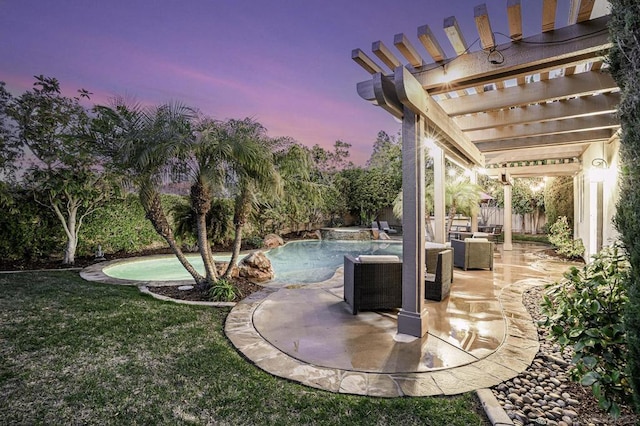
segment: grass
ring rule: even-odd
[[[487,423],[474,394],[451,397],[396,398],[388,399],[335,394],[306,387],[268,375],[241,357],[224,336],[223,327],[228,310],[166,303],[140,294],[136,288],[113,286],[85,282],[73,271],[0,274],[0,416],[5,424],[219,424],[223,425],[254,424],[391,425],[395,424],[446,425],[480,425]]]
[[[548,238],[546,234],[532,234],[512,233],[512,241],[525,242],[531,242],[538,243],[549,244]]]

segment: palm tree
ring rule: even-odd
[[[458,212],[471,216],[477,213],[480,200],[480,195],[483,189],[478,185],[462,179],[459,178],[446,181],[445,194],[445,204],[449,214],[447,233],[451,230],[452,223],[455,216]]]
[[[227,178],[234,197],[234,227],[235,231],[232,254],[229,265],[222,278],[228,278],[238,258],[241,246],[243,229],[250,215],[257,203],[259,194],[268,198],[280,195],[281,191],[280,177],[275,167],[272,153],[269,149],[266,134],[266,129],[259,123],[249,118],[242,120],[230,120],[226,122],[223,142],[225,156],[223,159],[227,167]]]
[[[105,165],[116,170],[128,179],[130,184],[137,188],[140,200],[147,217],[158,234],[165,240],[180,262],[199,285],[207,281],[188,261],[175,239],[173,232],[161,203],[159,188],[164,176],[169,173],[177,158],[181,154],[191,138],[190,121],[193,117],[193,110],[181,104],[167,104],[155,107],[146,108],[136,103],[132,103],[122,98],[115,98],[110,106],[95,106],[97,115],[91,137],[105,158]]]
[[[483,190],[479,185],[460,179],[448,180],[445,185],[445,207],[448,211],[449,215],[447,230],[449,232],[455,216],[458,212],[470,215],[476,214],[480,199],[480,194]],[[434,191],[433,182],[425,190],[425,209],[428,213],[433,210],[433,195]],[[402,217],[402,191],[396,197],[393,204],[393,211],[395,216],[399,218]],[[427,233],[427,239],[432,240],[434,234],[429,220],[426,227]]]

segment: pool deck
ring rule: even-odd
[[[420,339],[398,334],[396,330],[397,315],[396,311],[351,313],[343,298],[342,267],[330,280],[312,285],[269,288],[252,295],[235,306],[227,318],[224,331],[235,347],[258,367],[272,374],[313,387],[335,392],[383,397],[444,395],[457,394],[494,386],[516,376],[530,365],[539,349],[537,330],[521,301],[521,294],[532,286],[539,286],[557,280],[571,264],[543,259],[533,253],[543,247],[526,244],[514,244],[514,250],[506,253],[500,249],[494,253],[494,271],[483,270],[463,271],[456,268],[450,297],[441,302],[427,302],[429,326],[428,334]]]

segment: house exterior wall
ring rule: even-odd
[[[587,261],[603,247],[612,244],[617,238],[618,234],[613,222],[619,193],[618,176],[619,152],[619,139],[615,138],[612,142],[593,144],[585,151],[582,157],[583,170],[574,177],[574,236],[583,240],[585,247],[585,260]],[[596,158],[604,158],[609,166],[602,170],[592,164]]]

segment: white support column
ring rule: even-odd
[[[512,242],[512,187],[509,183],[503,186],[504,190],[504,224],[503,228],[504,236],[503,250],[507,251],[511,251],[513,249]]]
[[[443,149],[433,144],[431,151],[434,167],[434,193],[433,197],[434,203],[434,238],[436,243],[445,243],[447,238],[445,225],[446,217],[445,192],[445,158]]]
[[[471,216],[470,220],[471,230],[473,232],[477,232],[478,230],[478,212],[479,206],[475,206],[477,207],[471,211]],[[478,179],[478,175],[476,171],[474,169],[471,173],[470,178],[470,182],[474,184],[477,184]]]
[[[424,305],[425,267],[425,245],[424,172],[423,123],[419,116],[404,106],[402,130],[403,188],[403,252],[402,287],[402,308],[398,315],[398,333],[419,337],[424,336],[428,331],[427,311]]]

